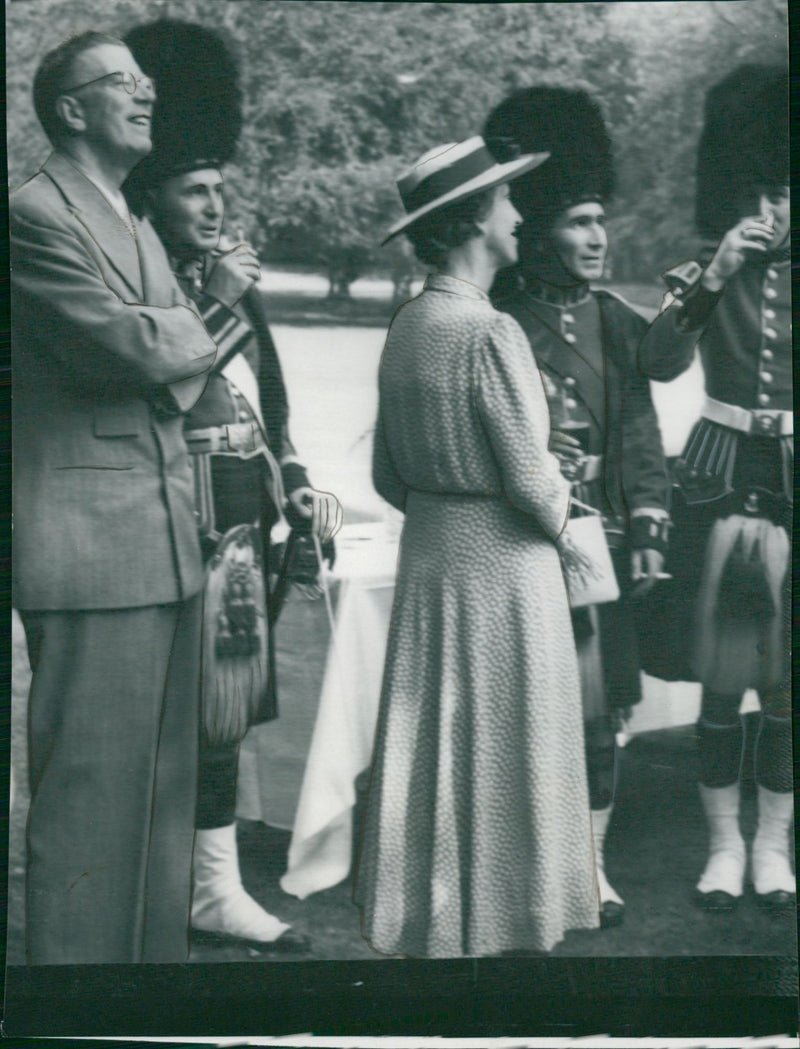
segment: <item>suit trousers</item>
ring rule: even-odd
[[[199,595],[180,603],[122,610],[22,612],[33,673],[29,701],[29,757],[31,797],[28,826],[27,885],[27,948],[29,964],[66,964],[179,962],[187,960],[198,753],[198,690],[201,599]]]

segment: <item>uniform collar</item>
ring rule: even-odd
[[[591,295],[591,289],[587,282],[562,286],[549,283],[532,274],[525,274],[525,289],[535,300],[559,307],[568,307],[577,305],[587,300]]]

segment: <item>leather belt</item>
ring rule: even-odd
[[[190,430],[184,433],[188,451],[193,454],[230,454],[245,458],[261,453],[268,447],[256,421]]]
[[[713,422],[750,435],[777,437],[793,434],[793,413],[787,410],[747,409],[707,397],[702,413],[703,417]]]

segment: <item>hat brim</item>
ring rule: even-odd
[[[512,161],[495,165],[478,176],[410,213],[391,226],[386,236],[381,243],[381,247],[413,225],[427,214],[464,199],[476,193],[490,189],[512,180],[543,164],[550,156],[549,152],[523,155]]]

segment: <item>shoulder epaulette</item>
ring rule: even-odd
[[[674,296],[679,297],[698,281],[703,271],[702,266],[695,260],[691,260],[674,267],[662,274],[662,278]]]

